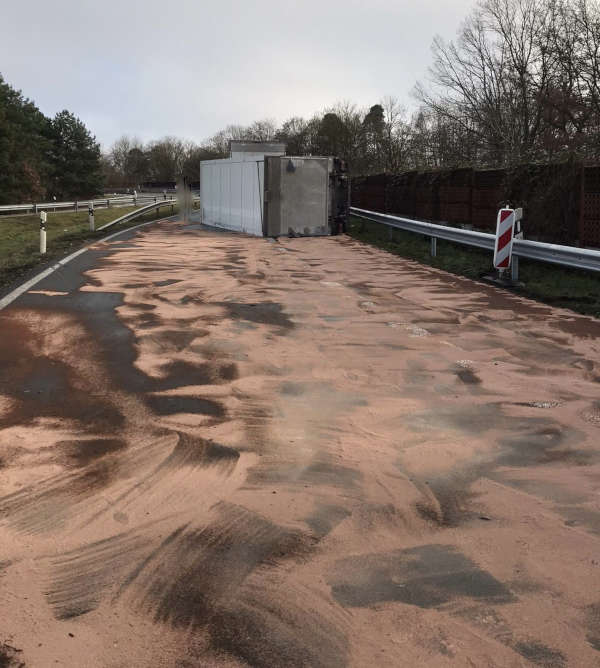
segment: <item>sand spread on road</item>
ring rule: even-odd
[[[592,666],[600,662],[600,323],[401,259],[344,237],[266,240],[207,231],[191,225],[163,223],[108,243],[100,243],[0,313],[0,665],[52,666],[458,666]]]

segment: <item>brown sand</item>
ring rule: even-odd
[[[600,666],[600,323],[390,256],[343,237],[272,241],[219,234],[166,222],[137,233],[132,240],[100,244],[65,273],[51,276],[0,314],[0,666],[345,666]]]

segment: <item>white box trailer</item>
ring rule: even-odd
[[[248,161],[235,161],[230,159],[201,161],[200,172],[200,200],[202,212],[202,220],[204,224],[258,236],[263,236],[264,166],[264,160]]]
[[[343,229],[348,208],[348,182],[344,163],[336,158],[307,156],[299,157],[284,156],[284,145],[260,144],[249,142],[236,142],[235,150],[232,142],[231,158],[201,162],[200,177],[200,197],[203,224],[259,236],[278,236],[288,234],[302,236],[332,234]]]

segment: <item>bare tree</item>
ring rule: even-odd
[[[245,138],[254,141],[272,141],[275,139],[277,132],[277,125],[275,121],[271,119],[264,119],[253,122],[246,130]]]
[[[406,110],[394,96],[387,96],[382,100],[383,118],[383,134],[381,144],[381,160],[384,171],[392,173],[397,173],[410,167],[411,161],[410,153],[413,131],[406,117]]]
[[[425,106],[463,128],[479,146],[481,161],[494,164],[506,164],[536,157],[540,139],[544,131],[544,121],[552,86],[551,74],[555,66],[556,55],[552,48],[553,30],[551,5],[545,0],[482,0],[476,9],[464,23],[456,42],[447,43],[437,37],[433,44],[434,62],[430,72],[432,85],[430,89],[419,83],[416,90],[417,96]]]

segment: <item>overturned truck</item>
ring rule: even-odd
[[[298,156],[285,156],[285,144],[241,141],[231,141],[230,158],[200,162],[200,197],[203,224],[259,236],[277,237],[282,235],[305,236],[337,234],[345,230],[349,204],[349,181],[345,162],[335,157]]]

